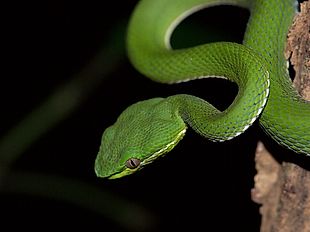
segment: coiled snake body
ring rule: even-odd
[[[203,136],[214,141],[224,141],[234,138],[246,130],[258,118],[261,126],[266,133],[279,144],[298,153],[310,155],[310,104],[300,98],[298,94],[294,89],[290,80],[284,55],[284,49],[287,33],[295,12],[295,3],[291,0],[143,0],[137,5],[129,24],[127,41],[129,57],[132,63],[141,73],[155,81],[165,83],[174,83],[208,77],[220,77],[236,82],[239,88],[238,94],[232,104],[224,111],[220,111],[207,102],[195,96],[182,94],[171,96],[167,98],[155,98],[139,102],[129,107],[120,115],[115,124],[105,130],[99,152],[95,164],[96,174],[101,177],[116,178],[133,173],[163,154],[171,150],[181,139],[185,133],[187,125]],[[232,4],[250,9],[250,16],[242,45],[228,42],[217,42],[179,50],[171,50],[169,42],[170,36],[173,30],[182,19],[200,9],[221,4]]]

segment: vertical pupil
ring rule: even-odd
[[[129,158],[126,162],[126,165],[127,167],[132,169],[138,167],[140,163],[140,160],[135,158],[131,158],[130,160]]]
[[[135,161],[132,159],[130,161],[131,166],[135,167],[136,165]]]

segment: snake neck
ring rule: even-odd
[[[176,114],[180,115],[184,122],[201,135],[207,138],[212,141],[219,142],[229,140],[239,135],[245,131],[255,120],[258,116],[254,116],[250,119],[248,119],[248,113],[242,114],[243,113],[235,114],[229,111],[235,107],[231,106],[224,111],[220,111],[212,105],[206,101],[200,98],[191,95],[181,94],[177,94],[169,97],[165,99],[174,110]],[[231,105],[238,104],[238,100],[236,101]]]

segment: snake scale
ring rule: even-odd
[[[310,156],[310,104],[301,98],[293,87],[288,73],[287,62],[284,57],[284,48],[289,27],[296,11],[296,2],[292,0],[142,0],[137,5],[129,21],[127,40],[128,56],[134,67],[147,77],[155,81],[163,83],[177,83],[202,78],[214,77],[225,78],[238,84],[238,93],[233,102],[226,110],[220,111],[203,99],[190,95],[180,94],[164,98],[155,98],[138,102],[125,109],[114,124],[106,129],[103,134],[100,148],[95,163],[95,171],[98,177],[118,178],[135,172],[171,150],[183,138],[188,125],[203,136],[213,141],[224,141],[229,140],[241,134],[258,119],[261,127],[273,140],[296,153]],[[189,48],[173,50],[170,45],[170,37],[175,27],[187,16],[203,8],[223,4],[235,5],[249,9],[250,15],[242,44],[227,42],[216,42]]]

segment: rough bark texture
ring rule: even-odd
[[[260,211],[262,217],[261,232],[310,232],[310,164],[309,157],[290,157],[293,155],[277,154],[270,154],[263,144],[259,142],[256,153],[256,164],[257,174],[255,177],[255,186],[252,192],[252,200],[262,205]],[[295,74],[294,84],[298,91],[305,99],[310,100],[310,19],[310,0],[301,4],[301,13],[296,16],[288,37],[286,54],[294,68]]]

